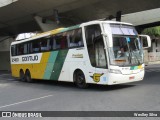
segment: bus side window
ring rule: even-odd
[[[60,48],[63,49],[68,48],[68,47],[67,43],[68,45],[67,38],[67,32],[65,32],[61,35],[63,36],[60,38]]]
[[[17,55],[21,55],[24,54],[24,44],[18,44],[17,47]]]
[[[54,50],[55,49],[55,45],[54,47],[55,43],[54,45],[55,41],[54,36],[51,36],[49,40],[49,50]]]
[[[69,38],[69,46],[70,48],[75,47],[83,46],[82,34],[82,30],[80,29],[76,29],[69,32],[70,35]]]
[[[70,31],[69,35],[70,33],[69,40],[69,47],[72,48],[73,47],[77,47],[78,45],[75,41],[75,30],[74,30]]]
[[[40,52],[40,45],[38,41],[36,40],[32,42],[32,53],[35,53]]]
[[[12,56],[16,56],[16,45],[12,45],[11,48],[11,54]]]
[[[46,37],[48,38],[41,38],[40,43],[41,52],[46,51],[50,50],[49,49],[49,43],[48,45],[50,37]]]
[[[55,49],[60,49],[60,36],[55,36],[55,40],[54,41],[55,45]]]
[[[79,46],[83,46],[82,31],[82,29],[77,29],[76,32],[75,36],[75,40],[78,45]]]
[[[24,45],[24,54],[28,54],[28,44],[26,42]]]

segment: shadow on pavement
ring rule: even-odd
[[[39,85],[37,84],[43,85],[56,87],[60,88],[64,88],[77,90],[81,90],[84,91],[82,90],[88,91],[92,90],[93,91],[110,91],[114,90],[123,89],[136,86],[137,85],[120,84],[122,85],[103,85],[89,84],[89,85],[88,87],[84,89],[78,88],[78,87],[73,84],[75,83],[67,82],[56,81],[42,80],[34,80],[34,82],[32,83]]]

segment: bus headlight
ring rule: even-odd
[[[116,69],[110,69],[109,72],[112,73],[118,74],[122,74],[122,72],[120,70]]]

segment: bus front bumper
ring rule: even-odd
[[[120,84],[134,82],[143,80],[144,76],[144,71],[142,71],[140,72],[135,74],[131,74],[125,75],[121,74],[109,73],[109,79],[107,84],[110,85]]]

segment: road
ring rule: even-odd
[[[144,80],[140,82],[131,83],[120,85],[108,86],[94,85],[90,85],[88,89],[80,89],[76,87],[71,83],[58,82],[46,81],[37,81],[33,83],[29,83],[21,82],[16,79],[12,78],[10,74],[5,72],[0,72],[0,111],[160,111],[160,65],[150,65],[146,67],[146,71]]]

